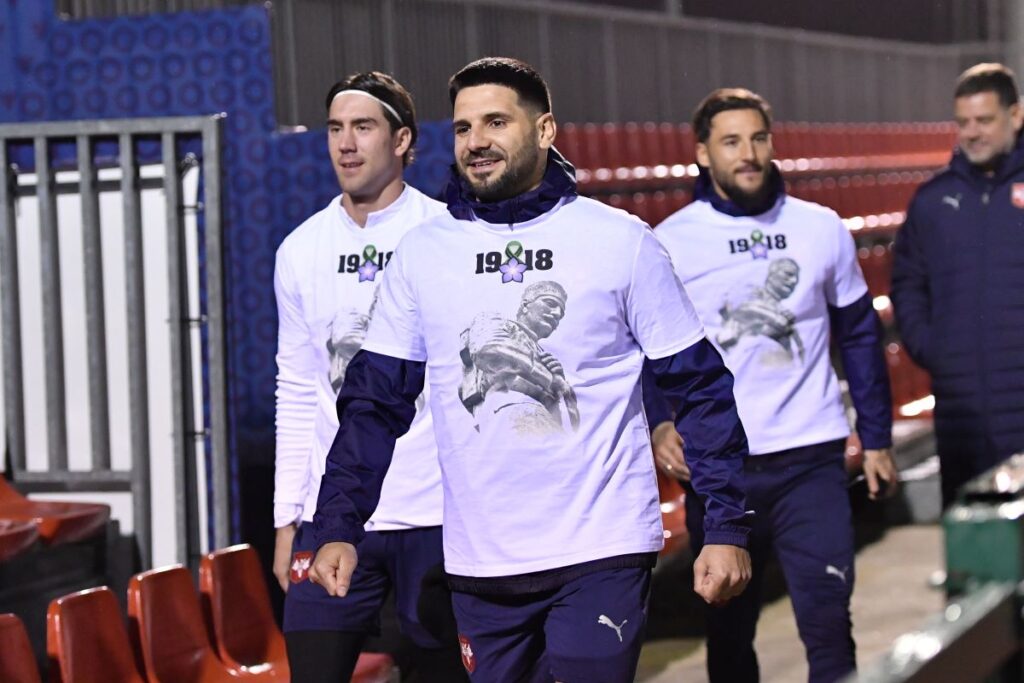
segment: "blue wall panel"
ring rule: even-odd
[[[223,149],[230,440],[235,538],[245,529],[270,524],[270,500],[266,477],[246,490],[246,479],[238,474],[252,468],[268,472],[273,464],[276,315],[272,289],[273,253],[287,233],[337,194],[336,181],[327,157],[324,130],[293,134],[276,132],[269,17],[259,4],[239,9],[66,22],[57,18],[49,1],[0,0],[0,122],[17,122],[212,114],[226,112]],[[451,132],[447,123],[426,123],[422,124],[416,162],[407,172],[407,181],[435,197],[442,190],[451,160]],[[242,503],[261,520],[241,519]],[[330,84],[324,82],[322,92],[307,94],[319,101]]]

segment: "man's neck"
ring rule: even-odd
[[[361,227],[365,227],[369,214],[384,209],[389,206],[400,197],[404,189],[404,181],[399,175],[378,192],[367,196],[355,196],[348,193],[343,193],[341,202],[343,208],[353,221]]]

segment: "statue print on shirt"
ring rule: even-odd
[[[580,418],[575,391],[566,379],[564,370],[557,358],[542,347],[541,342],[555,332],[566,311],[567,293],[558,282],[542,281],[530,285],[524,290],[514,320],[494,312],[479,313],[461,334],[461,355],[463,374],[459,395],[464,406],[476,420],[476,429],[480,432],[541,436],[560,434],[579,429]]]
[[[368,312],[364,313],[352,308],[340,309],[327,327],[327,336],[326,347],[329,357],[329,378],[335,397],[340,392],[348,365],[359,350],[365,340],[370,322],[379,297],[379,288],[375,292]],[[422,392],[416,399],[415,406],[418,413],[425,405],[426,398]]]
[[[734,307],[727,300],[719,310],[722,321],[722,329],[716,336],[716,341],[727,354],[745,337],[765,337],[775,342],[781,348],[762,353],[759,359],[762,364],[769,366],[792,365],[795,356],[803,363],[805,352],[802,340],[795,326],[795,315],[781,303],[791,296],[799,282],[800,266],[791,258],[781,258],[769,261],[768,271],[763,286],[755,287],[745,301]]]

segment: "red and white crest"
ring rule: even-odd
[[[1014,206],[1021,209],[1024,209],[1024,183],[1013,183],[1011,187],[1011,200]]]
[[[308,572],[313,559],[313,551],[301,551],[294,553],[290,569],[290,581],[293,583],[300,583],[308,578]]]
[[[460,634],[459,637],[460,650],[463,664],[467,672],[471,673],[475,672],[476,662],[470,641],[468,637]]]

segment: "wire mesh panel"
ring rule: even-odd
[[[28,491],[131,493],[130,523],[144,566],[153,562],[153,528],[175,527],[172,559],[189,560],[200,554],[200,454],[207,436],[210,442],[217,537],[227,539],[226,413],[220,219],[219,118],[185,118],[2,125],[0,131],[0,290],[2,294],[5,449],[10,455],[10,474],[19,487]],[[204,424],[197,360],[201,344],[207,358],[209,424]],[[154,478],[174,504],[162,511],[151,504]],[[203,206],[196,205],[197,186],[186,192],[185,179],[196,179],[201,162]],[[196,217],[202,217],[204,241],[199,249]],[[205,292],[206,309],[199,309],[199,287]],[[204,257],[202,282],[198,278],[200,252]]]

